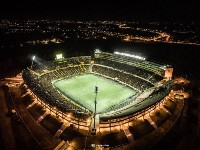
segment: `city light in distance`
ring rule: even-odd
[[[146,58],[136,55],[125,53],[118,52],[114,52],[114,54],[116,54],[130,57],[138,59],[145,60]]]

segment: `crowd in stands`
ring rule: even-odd
[[[122,70],[128,73],[133,74],[139,77],[143,78],[143,80],[147,80],[151,82],[151,83],[155,83],[161,80],[162,78],[163,80],[163,77],[159,75],[144,69],[124,63],[118,62],[114,60],[104,59],[99,58],[95,59],[95,64],[100,64],[111,67],[121,70]]]
[[[146,98],[141,100],[135,104],[134,105],[128,104],[123,106],[122,105],[118,105],[113,107],[111,107],[106,110],[106,114],[101,114],[100,117],[100,122],[104,122],[105,124],[106,120],[108,123],[110,119],[114,120],[117,118],[127,117],[128,114],[130,118],[138,114],[139,114],[143,113],[151,108],[156,108],[155,106],[160,103],[167,94],[171,91],[171,87],[173,86],[173,82],[169,81],[165,83],[153,92],[152,91],[151,95]],[[125,108],[124,106],[130,105],[131,105]],[[140,106],[140,109],[137,108]]]
[[[152,87],[154,86],[150,83],[135,76],[131,74],[127,74],[124,72],[120,70],[114,69],[114,68],[97,65],[94,65],[92,70],[97,73],[110,77],[114,79],[116,79],[129,85],[141,91],[142,91],[151,87]]]
[[[36,59],[35,61],[31,67],[32,70],[40,74],[44,73],[45,70],[53,70],[66,67],[76,65],[90,64],[90,56],[79,56],[81,57],[76,57],[66,58],[59,61],[58,60],[56,61],[47,61],[37,58],[36,57],[37,61]]]
[[[161,65],[151,62],[144,60],[139,59],[126,56],[114,54],[109,53],[101,52],[98,57],[98,58],[103,59],[109,60],[122,63],[122,64],[126,64],[140,68],[154,73],[159,75],[162,76],[164,75],[163,69]]]
[[[37,95],[37,97],[44,101],[53,106],[57,106],[60,109],[65,112],[73,112],[81,114],[89,115],[91,112],[88,110],[84,108],[78,106],[65,99],[65,98],[54,89],[51,83],[51,80],[57,78],[59,78],[59,75],[61,75],[62,71],[58,71],[55,73],[44,75],[39,77],[33,73],[29,70],[24,70],[22,74],[22,76],[25,82],[32,91],[33,93]],[[69,73],[71,70],[77,70],[73,73],[77,73],[78,71],[79,70],[73,69],[68,69],[70,70]],[[53,77],[49,77],[52,75],[53,75]],[[58,75],[56,78],[56,74]]]
[[[139,93],[134,93],[136,94],[129,97],[123,101],[119,104],[113,105],[109,107],[102,111],[102,113],[104,113],[117,110],[118,109],[122,108],[128,105],[132,102],[137,98],[138,95],[139,97]]]

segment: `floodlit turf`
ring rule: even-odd
[[[95,86],[99,87],[98,88],[97,101],[97,113],[99,113],[109,107],[119,103],[136,94],[136,91],[130,88],[120,84],[110,79],[105,78],[94,74],[86,74],[82,75],[79,75],[61,80],[54,82],[54,87],[61,92],[67,97],[87,108],[93,111],[94,111],[95,90]]]

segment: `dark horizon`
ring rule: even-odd
[[[65,0],[50,1],[44,0],[41,2],[38,0],[32,0],[28,1],[22,0],[17,2],[12,0],[4,1],[2,3],[0,11],[0,18],[3,19],[52,19],[87,20],[112,20],[143,21],[171,21],[192,22],[190,21],[199,22],[200,20],[200,15],[198,7],[198,3],[195,1],[190,2],[185,0],[181,1],[166,1],[153,0],[150,2],[146,0],[142,0],[130,1],[126,0],[122,2],[112,0],[107,2],[103,0],[102,1],[98,0],[94,1],[84,0],[73,0],[63,1]]]

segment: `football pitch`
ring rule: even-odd
[[[53,83],[54,87],[65,96],[69,98],[76,103],[83,106],[92,111],[94,111],[95,105],[94,106],[95,96],[95,86],[99,87],[98,88],[97,99],[97,113],[100,113],[106,109],[123,101],[136,94],[135,90],[121,84],[110,79],[105,78],[101,76],[94,74],[82,74],[84,75],[79,75],[63,79],[64,80],[59,80]]]

